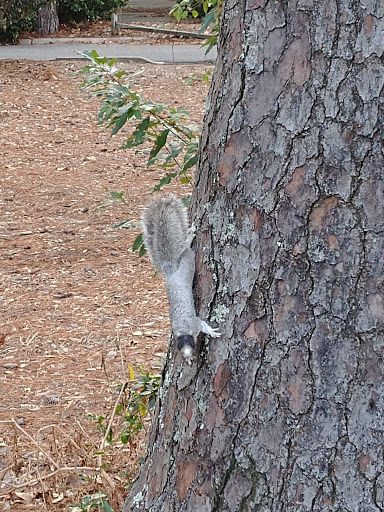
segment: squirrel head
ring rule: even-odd
[[[177,344],[178,348],[187,361],[191,361],[191,359],[195,346],[195,341],[193,336],[191,335],[185,334],[177,337]]]

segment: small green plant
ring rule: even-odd
[[[212,73],[210,70],[206,70],[201,74],[195,73],[188,78],[185,83],[188,86],[193,86],[196,82],[200,80],[206,83],[209,83],[212,75]]]
[[[93,494],[85,496],[80,503],[66,507],[73,512],[89,512],[93,510],[101,511],[106,512],[114,512],[111,506],[108,502],[107,496],[100,492],[98,492]]]
[[[133,368],[129,366],[130,379],[117,387],[116,391],[119,392],[119,400],[114,409],[114,415],[123,418],[120,424],[118,438],[123,444],[132,443],[137,435],[144,427],[144,421],[155,404],[161,379],[161,375],[157,373],[153,374],[147,371],[136,377]],[[94,429],[101,432],[104,437],[102,445],[95,455],[104,455],[104,443],[110,446],[115,443],[117,439],[113,434],[111,419],[102,415],[98,416],[89,414],[88,418],[95,423]]]
[[[99,209],[107,207],[118,203],[125,204],[124,192],[122,191],[112,191],[107,189],[107,194],[106,201],[98,207]]]
[[[97,471],[106,472],[111,465],[116,450],[121,450],[121,444],[128,444],[131,450],[135,450],[135,438],[145,427],[145,421],[148,417],[155,404],[161,380],[161,374],[144,371],[136,376],[132,366],[128,366],[129,378],[115,388],[118,395],[112,412],[109,416],[88,414],[88,419],[95,423],[94,431],[101,433],[102,441],[96,445],[92,443],[87,447],[87,452],[97,460]],[[85,512],[96,510],[102,512],[113,512],[107,494],[96,492],[83,497],[82,502],[66,507],[72,512]],[[84,474],[78,476],[91,484],[96,482],[95,477]],[[122,471],[120,476],[130,480],[133,476],[132,471]],[[138,463],[142,464],[142,458],[138,457]]]
[[[143,420],[149,413],[155,404],[161,378],[160,374],[152,374],[146,372],[135,379],[132,367],[129,367],[132,381],[136,380],[136,384],[132,388],[129,403],[124,413],[124,417],[126,424],[124,431],[120,434],[120,438],[124,445],[131,441],[138,432],[144,427]]]

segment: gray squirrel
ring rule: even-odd
[[[191,364],[192,357],[198,335],[202,332],[212,337],[220,337],[219,332],[210,326],[196,315],[192,290],[195,268],[195,254],[191,247],[195,234],[194,227],[189,225],[187,213],[180,199],[171,193],[155,198],[145,209],[142,216],[143,231],[146,248],[155,270],[164,274],[168,299],[170,304],[170,318],[173,334],[177,341],[178,348],[186,359],[187,363]]]

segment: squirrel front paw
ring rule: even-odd
[[[210,327],[205,321],[201,321],[201,331],[206,334],[214,338],[217,338],[221,336],[221,335],[218,329]]]
[[[215,338],[219,338],[221,335],[221,334],[217,328],[210,328],[210,332],[206,334],[208,334],[211,337]]]

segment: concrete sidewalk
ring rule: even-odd
[[[76,52],[96,50],[100,56],[105,56],[109,58],[116,58],[121,61],[140,60],[148,62],[167,64],[177,64],[214,63],[216,59],[216,48],[214,48],[205,56],[206,49],[198,45],[132,45],[100,43],[101,42],[54,42],[50,44],[40,44],[0,46],[0,60],[22,60],[37,61],[68,60],[84,58]]]

